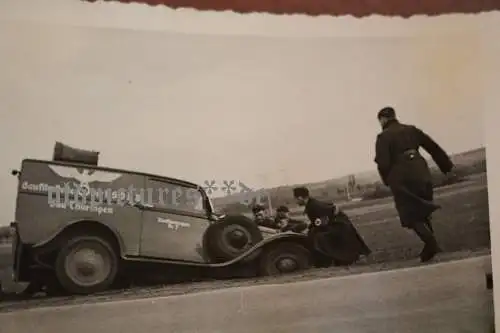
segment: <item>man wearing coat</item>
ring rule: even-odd
[[[428,164],[418,149],[422,148],[429,153],[443,174],[450,174],[453,168],[453,164],[447,153],[428,135],[417,127],[400,123],[396,117],[395,110],[391,107],[386,107],[379,111],[377,116],[383,131],[377,135],[375,161],[381,178],[384,184],[391,189],[400,220],[402,226],[413,230],[425,245],[420,255],[421,262],[426,262],[432,259],[440,250],[430,220],[432,213],[440,207],[433,203],[433,186],[431,173]]]
[[[344,266],[352,264],[358,260],[361,255],[369,255],[371,251],[357,231],[347,215],[341,211],[332,203],[321,201],[311,197],[307,188],[303,187],[298,187],[292,190],[297,203],[305,208],[304,213],[310,221],[308,233],[308,238],[315,253],[316,265],[323,266],[327,266],[332,262],[338,266]]]

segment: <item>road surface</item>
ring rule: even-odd
[[[344,332],[348,333],[427,332],[453,333],[462,332],[489,332],[493,316],[492,293],[485,287],[485,267],[489,264],[490,256],[484,256],[471,259],[406,269],[344,277],[287,284],[236,288],[170,297],[34,309],[0,314],[0,324],[3,332],[15,333],[36,332],[60,332],[83,333],[93,332],[122,333],[253,333],[257,332],[276,333],[319,333]]]

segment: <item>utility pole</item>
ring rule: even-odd
[[[352,199],[351,192],[353,191],[356,184],[356,182],[355,175],[349,175],[348,178],[348,182],[346,187],[347,199],[349,201],[353,200]]]
[[[351,201],[352,198],[351,197],[350,189],[348,185],[345,188],[347,201]]]
[[[270,195],[268,191],[265,191],[266,197],[267,197],[267,201],[268,209],[270,214],[272,213],[272,209],[273,209]],[[267,180],[268,178],[266,174],[258,174],[259,178],[262,179],[265,188],[266,187],[267,189]]]

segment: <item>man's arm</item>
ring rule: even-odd
[[[291,231],[298,233],[301,233],[307,229],[308,227],[307,223],[303,221],[291,219],[288,221]]]
[[[391,162],[389,146],[384,140],[380,133],[377,137],[375,146],[375,162],[377,165],[378,172],[382,181],[386,185],[388,185],[387,179],[391,168]]]
[[[276,225],[275,221],[269,218],[267,218],[263,220],[256,223],[260,226],[275,229],[277,229],[277,225]]]
[[[441,146],[440,146],[428,135],[420,129],[416,127],[414,127],[418,137],[419,142],[421,147],[429,153],[441,171],[441,172],[445,174],[450,172],[453,168],[453,163],[448,155]]]

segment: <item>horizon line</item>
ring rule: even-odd
[[[280,187],[303,186],[309,186],[324,183],[329,181],[338,180],[348,177],[352,175],[356,176],[357,175],[367,173],[375,173],[377,172],[376,168],[370,170],[366,169],[361,171],[358,171],[340,176],[325,179],[316,181],[296,183],[292,182],[285,184],[269,187],[262,187],[258,189],[253,189],[252,192],[269,191],[279,189]],[[450,157],[453,158],[454,156],[461,155],[465,153],[468,153],[479,150],[486,149],[484,144],[479,147],[450,154]],[[240,195],[244,195],[246,193],[234,193],[229,195],[213,196],[211,200],[226,198],[234,198]],[[426,158],[427,161],[431,160],[433,163],[432,159]],[[430,165],[431,169],[434,165]]]

